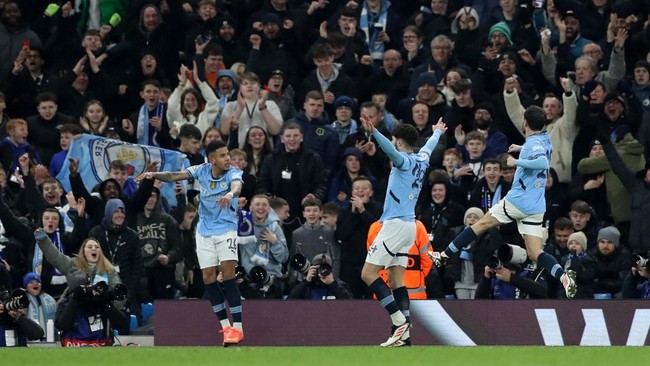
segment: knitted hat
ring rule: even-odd
[[[420,87],[426,84],[427,85],[435,87],[438,85],[438,81],[436,77],[433,73],[427,72],[423,72],[417,77],[416,82],[416,87]]]
[[[509,44],[512,44],[511,33],[511,32],[507,24],[503,21],[502,21],[493,25],[490,29],[488,35],[488,41],[491,41],[492,35],[496,32],[498,32],[502,34],[506,37]]]
[[[38,281],[39,283],[41,282],[41,278],[38,274],[33,272],[28,272],[23,278],[23,287],[26,288],[29,283],[34,280]]]
[[[575,240],[581,247],[584,252],[587,248],[587,238],[586,236],[583,232],[579,231],[575,232],[569,236],[567,244],[568,243],[570,243]]]
[[[604,240],[602,239],[608,240],[612,242],[617,249],[619,245],[620,234],[619,230],[615,227],[614,226],[610,226],[602,229],[598,232],[597,241]]]
[[[269,12],[263,15],[262,15],[261,19],[260,19],[263,24],[269,24],[271,23],[276,24],[281,27],[282,27],[283,21],[281,17],[278,14]]]
[[[469,30],[473,30],[479,27],[480,23],[478,14],[476,10],[467,6],[460,9],[451,24],[451,30],[452,34],[457,34],[459,30],[459,25],[460,17],[465,13],[466,13],[475,20],[475,26]]]
[[[495,107],[494,106],[491,102],[487,101],[484,101],[477,104],[476,105],[474,109],[474,111],[476,111],[480,109],[485,110],[490,113],[490,115],[494,116],[494,111]]]
[[[348,156],[354,156],[360,161],[362,161],[362,154],[360,150],[358,148],[354,147],[349,147],[344,150],[343,157],[344,161]]]
[[[344,96],[340,96],[335,100],[334,105],[335,109],[337,109],[340,107],[346,107],[352,109],[354,109],[355,103],[353,99],[348,96],[342,95]]]
[[[506,51],[499,55],[498,60],[500,62],[503,60],[512,60],[518,68],[519,64],[519,59],[518,55],[514,52],[510,51]]]
[[[472,214],[476,215],[480,219],[484,217],[484,213],[480,208],[476,207],[469,207],[471,208],[467,209],[464,215],[463,222],[465,221],[470,214]]]

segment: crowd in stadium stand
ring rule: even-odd
[[[440,118],[449,126],[433,153],[414,215],[429,235],[409,256],[407,287],[413,299],[492,299],[563,298],[565,293],[558,281],[536,265],[513,254],[524,243],[514,223],[488,231],[438,269],[422,254],[429,250],[442,251],[463,228],[479,220],[511,187],[514,169],[506,165],[508,146],[523,143],[523,111],[532,104],[543,108],[553,148],[546,188],[545,250],[577,274],[578,298],[650,298],[648,254],[650,250],[650,135],[650,0],[392,0],[120,0],[74,1],[0,0],[0,154],[1,286],[6,290],[25,288],[29,297],[28,317],[44,327],[49,318],[64,326],[75,296],[92,284],[69,274],[70,267],[95,275],[84,263],[85,250],[98,243],[101,255],[117,272],[128,293],[122,300],[108,277],[102,306],[121,328],[132,313],[142,325],[141,304],[160,299],[202,298],[204,291],[194,245],[198,200],[195,185],[174,185],[175,203],[163,194],[159,181],[133,182],[133,162],[126,158],[109,161],[106,175],[98,186],[87,186],[81,176],[88,167],[66,159],[68,150],[81,133],[185,153],[187,166],[205,163],[205,148],[211,141],[223,141],[229,146],[231,163],[244,172],[240,220],[249,230],[240,234],[238,281],[243,298],[335,299],[372,297],[360,277],[371,225],[379,219],[385,199],[390,161],[358,119],[363,114],[388,138],[397,124],[412,124],[420,135],[418,149],[433,134],[432,127]],[[114,307],[124,308],[125,319],[113,313]]]

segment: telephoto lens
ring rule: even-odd
[[[26,292],[21,289],[17,289],[12,292],[11,298],[3,303],[4,309],[7,311],[16,311],[28,308],[29,306],[29,299]]]
[[[291,257],[290,262],[290,266],[295,270],[303,274],[303,275],[307,275],[308,270],[311,265],[310,261],[301,253],[296,253],[295,255]]]
[[[496,256],[492,256],[488,259],[487,264],[487,266],[492,269],[495,270],[501,267],[502,265],[500,259]]]

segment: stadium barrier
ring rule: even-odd
[[[596,346],[620,345],[637,346],[650,345],[650,302],[641,300],[528,300],[499,301],[495,300],[420,300],[411,302],[411,315],[414,325],[411,335],[412,345],[543,345],[552,346],[573,345]],[[388,338],[390,327],[387,315],[378,303],[367,300],[306,301],[248,300],[243,302],[244,316],[245,346],[311,346],[376,345]],[[159,300],[154,303],[154,345],[159,346],[219,346],[222,339],[218,322],[207,300]]]

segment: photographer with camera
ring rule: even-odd
[[[44,336],[44,331],[38,324],[26,316],[29,303],[27,292],[23,289],[16,289],[11,294],[3,288],[0,291],[0,347],[13,347],[20,346],[25,347],[27,340],[38,340]]]
[[[128,330],[128,319],[122,310],[126,296],[126,288],[121,282],[119,275],[110,262],[104,255],[98,241],[93,238],[86,239],[79,250],[77,257],[71,258],[58,251],[48,236],[42,228],[37,228],[34,232],[34,237],[45,258],[49,262],[59,271],[65,275],[68,285],[59,302],[55,322],[56,328],[62,331],[61,342],[64,347],[87,346],[108,346],[113,344],[113,327],[125,335]]]
[[[351,295],[346,283],[340,280],[336,280],[332,271],[332,259],[325,253],[314,256],[310,266],[307,261],[307,268],[304,279],[293,287],[287,299],[335,300],[338,299],[350,299]]]
[[[650,299],[650,260],[639,255],[633,257],[634,264],[631,269],[630,273],[628,273],[623,283],[622,290],[622,298],[629,299]]]
[[[484,275],[478,285],[475,295],[475,299],[500,299],[504,300],[519,299],[535,299],[548,298],[547,287],[547,274],[543,268],[537,268],[535,263],[527,262],[527,258],[525,249],[511,244],[503,244],[497,251],[495,256],[490,257],[484,271]]]

